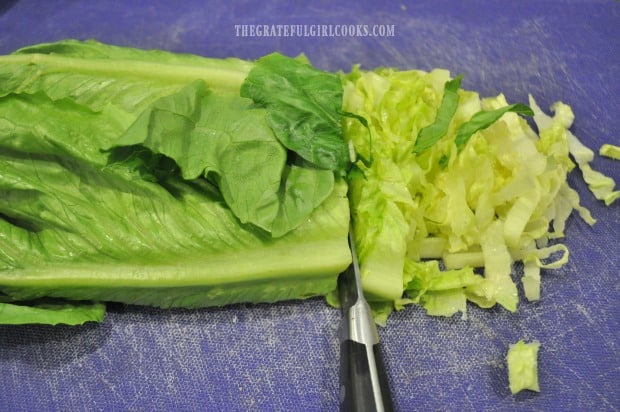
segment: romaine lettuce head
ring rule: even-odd
[[[244,302],[267,302],[324,295],[336,288],[336,277],[352,261],[348,246],[349,212],[342,157],[311,155],[324,153],[322,145],[341,146],[349,157],[339,124],[342,89],[338,75],[319,71],[303,61],[273,54],[257,62],[209,59],[193,56],[116,47],[94,42],[67,41],[30,47],[0,58],[0,322],[76,323],[101,319],[101,307],[65,301],[113,301],[169,307],[198,307]],[[290,131],[275,130],[269,114],[288,97],[286,112],[298,120]],[[271,97],[268,85],[289,75],[286,86],[297,93],[291,98],[281,88]],[[247,98],[239,95],[244,81],[252,77],[252,92]],[[324,124],[330,125],[319,138],[308,140],[308,134]],[[267,101],[251,99],[257,93]],[[293,140],[292,149],[281,142]],[[250,76],[258,67],[260,76]]]

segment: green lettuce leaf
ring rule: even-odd
[[[521,103],[516,103],[498,109],[487,111],[481,111],[473,115],[472,118],[461,126],[458,131],[455,138],[455,143],[458,150],[462,150],[474,133],[487,128],[494,123],[506,113],[509,112],[517,113],[530,116],[533,116],[533,111],[527,106]]]
[[[11,112],[12,126],[0,132],[11,137],[12,148],[0,154],[0,290],[14,300],[26,300],[49,296],[80,300],[99,300],[146,304],[165,307],[176,306],[193,307],[247,301],[269,301],[325,294],[335,287],[337,274],[351,262],[347,239],[349,213],[346,198],[346,185],[339,180],[330,195],[297,229],[278,239],[251,227],[241,225],[217,191],[206,181],[187,181],[172,177],[161,184],[143,179],[140,174],[122,164],[107,165],[105,156],[96,164],[55,151],[34,154],[25,149],[41,139],[41,148],[56,124],[64,124],[65,139],[89,140],[97,146],[97,134],[93,132],[102,113],[80,111],[80,121],[76,121],[75,106],[60,108],[44,96],[32,95],[0,100],[0,113]],[[38,125],[37,134],[29,126],[35,119]],[[45,110],[49,106],[56,107],[56,113]]]
[[[336,171],[343,175],[350,166],[348,146],[344,142],[341,125],[342,97],[342,85],[338,75],[318,70],[304,62],[288,58],[277,53],[273,53],[258,60],[241,88],[241,96],[250,98],[262,107],[266,107],[268,121],[276,136],[283,145],[296,153],[304,159],[318,167]]]
[[[166,95],[197,79],[202,79],[216,92],[238,95],[240,86],[253,66],[253,62],[233,58],[216,59],[187,54],[173,53],[157,50],[143,50],[134,48],[113,46],[92,40],[82,41],[69,39],[57,42],[32,45],[0,58],[0,96],[10,93],[31,93],[43,90],[54,100],[68,98],[97,111],[108,105],[115,106],[132,113],[140,113],[156,97]]]
[[[10,324],[14,325],[23,324],[44,324],[55,325],[59,324],[74,325],[80,325],[90,321],[99,322],[103,321],[105,314],[105,305],[100,303],[89,304],[81,302],[77,304],[63,303],[55,303],[24,304],[4,303],[0,302],[0,324]]]
[[[461,75],[446,82],[444,88],[444,92],[441,103],[437,111],[435,121],[431,124],[421,129],[415,141],[413,152],[418,154],[429,148],[445,135],[448,131],[449,125],[458,106],[459,97],[458,92],[463,76]]]
[[[83,109],[105,114],[108,122],[101,131],[106,139],[102,147],[137,146],[114,157],[130,161],[148,177],[160,179],[176,171],[167,158],[177,163],[186,179],[212,174],[211,179],[242,223],[251,223],[280,237],[301,223],[332,191],[334,177],[322,170],[334,147],[346,148],[339,125],[342,87],[337,76],[314,69],[308,64],[279,55],[269,56],[255,64],[237,59],[210,59],[197,56],[111,46],[93,41],[82,42],[69,40],[23,48],[12,55],[2,57],[0,63],[0,95],[45,93],[56,105],[75,104]],[[87,143],[77,146],[58,140],[59,133],[50,133],[49,143],[72,151],[71,156],[97,161],[101,158],[100,148]],[[258,104],[268,100],[267,111],[248,108],[252,101],[238,96],[246,78],[258,79],[251,88]],[[283,135],[281,124],[273,120],[283,112],[289,93],[296,96],[294,104],[286,110],[288,120],[296,119]],[[288,153],[274,142],[273,132],[282,143],[289,135],[297,142],[290,147],[300,153]],[[292,84],[288,92],[272,85],[283,80]],[[294,182],[301,174],[305,183],[296,188]],[[295,157],[313,153],[306,162]],[[120,141],[118,130],[127,130]],[[293,180],[287,183],[286,176],[292,176]],[[315,186],[307,185],[309,181],[317,182]],[[201,154],[208,149],[209,157]],[[326,169],[335,170],[333,164]]]
[[[191,83],[176,93],[160,98],[142,113],[114,144],[113,149],[122,148],[122,155],[135,160],[134,152],[126,150],[129,145],[139,152],[145,147],[155,155],[162,155],[175,161],[184,180],[192,180],[202,176],[211,180],[218,188],[227,204],[242,224],[251,223],[269,232],[275,237],[282,236],[302,223],[318,205],[322,203],[332,191],[334,183],[334,174],[328,170],[321,170],[303,163],[287,165],[287,151],[278,141],[267,123],[265,110],[253,107],[252,101],[246,98],[214,94],[207,89],[203,81],[199,80]],[[160,166],[160,161],[145,164],[147,169]],[[117,159],[121,157],[118,152],[112,156]]]

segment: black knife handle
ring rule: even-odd
[[[340,412],[376,412],[382,410],[388,412],[393,411],[393,405],[382,355],[378,343],[372,346],[374,357],[374,365],[368,355],[366,345],[348,339],[341,342],[340,407]],[[371,376],[371,368],[376,368],[378,381],[378,390],[381,395],[381,400],[375,399],[373,383]]]

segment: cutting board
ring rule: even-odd
[[[128,3],[75,1],[11,1],[0,6],[0,52],[4,54],[30,44],[70,38],[88,38],[119,45],[223,57],[256,58],[276,50],[292,56],[303,53],[320,69],[346,71],[355,63],[367,70],[381,66],[429,70],[440,66],[465,77],[461,86],[489,97],[503,92],[510,102],[526,101],[530,92],[545,110],[557,99],[572,105],[576,118],[572,131],[596,152],[603,143],[620,144],[620,2],[573,0],[503,2],[479,0],[460,2],[426,0],[384,4],[344,0],[337,2],[234,1],[220,2],[148,0]],[[96,410],[115,411],[329,411],[338,410],[339,312],[318,298],[301,301],[196,310],[163,310],[111,304],[105,322],[76,327],[22,326],[0,328],[0,411]],[[620,409],[619,308],[620,280],[620,211],[618,203],[608,207],[591,196],[578,170],[571,172],[569,182],[598,221],[592,228],[574,215],[568,220],[565,243],[571,252],[569,263],[560,269],[543,271],[541,301],[521,304],[517,312],[468,306],[468,317],[433,318],[414,305],[392,315],[380,332],[395,403],[398,411],[493,410],[604,411]],[[509,393],[505,356],[509,345],[521,339],[541,341],[539,360],[540,392]],[[382,26],[385,36],[259,36],[243,35],[243,25]],[[619,161],[596,157],[592,166],[620,182]]]

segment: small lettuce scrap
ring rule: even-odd
[[[620,160],[620,146],[618,146],[610,144],[603,144],[600,148],[599,150],[599,154],[616,160]]]
[[[535,341],[528,343],[522,340],[510,345],[506,356],[506,360],[508,369],[509,386],[512,394],[515,394],[523,390],[528,390],[540,392],[538,373],[538,354],[540,346],[540,342]]]

